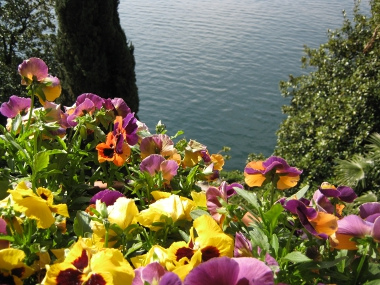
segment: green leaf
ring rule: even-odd
[[[289,261],[290,261],[294,263],[298,263],[309,262],[313,260],[309,258],[305,255],[300,252],[295,251],[288,254],[284,257],[282,258]]]
[[[277,226],[278,222],[278,218],[283,211],[284,209],[282,205],[278,203],[276,204],[274,204],[269,211],[265,212],[263,216],[264,216],[265,222],[268,223],[269,221],[270,230],[271,234],[273,231]]]
[[[257,196],[255,193],[251,192],[248,191],[237,187],[233,187],[233,188],[238,194],[239,195],[252,205],[255,209],[259,209],[259,205],[258,203]]]
[[[90,226],[91,219],[90,215],[83,211],[77,211],[76,216],[74,220],[74,224],[73,227],[74,231],[77,236],[84,236],[86,232],[87,233],[92,233],[92,230]]]
[[[301,190],[300,190],[296,193],[290,197],[287,198],[287,200],[289,200],[294,199],[294,198],[299,200],[300,199],[305,195],[309,188],[309,185],[304,186]]]
[[[52,149],[54,150],[47,150],[38,152],[34,157],[33,162],[33,170],[34,172],[38,172],[46,168],[49,164],[49,156],[53,154],[57,154],[66,153],[66,151],[57,149]]]
[[[209,212],[206,211],[201,209],[198,209],[194,210],[190,212],[190,216],[195,220],[197,218],[201,216],[206,215],[210,216]]]
[[[279,244],[278,238],[276,234],[273,234],[272,236],[271,245],[275,252],[275,256],[277,259],[278,254]]]

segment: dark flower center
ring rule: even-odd
[[[21,278],[24,272],[25,272],[25,268],[23,267],[18,267],[20,268],[15,268],[11,270],[11,274],[20,278]]]
[[[207,246],[201,250],[202,254],[202,260],[203,262],[215,257],[219,257],[220,256],[220,252],[219,251],[216,247],[212,246]]]
[[[106,282],[102,276],[98,274],[92,274],[88,281],[84,284],[89,285],[105,285],[106,283]]]
[[[82,274],[80,271],[72,269],[66,269],[68,270],[61,271],[56,278],[56,285],[78,285],[82,284],[82,277],[81,279]]]
[[[72,264],[79,270],[82,270],[87,267],[87,266],[89,262],[87,254],[85,250],[82,250],[82,255],[75,260],[74,260]]]
[[[112,148],[105,148],[103,151],[104,155],[109,158],[112,158],[114,155],[114,149]]]
[[[193,255],[194,255],[194,251],[190,248],[186,247],[182,247],[177,250],[175,256],[176,254],[176,261],[179,261],[181,258],[186,257],[190,260]]]

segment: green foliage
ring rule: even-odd
[[[20,78],[16,71],[18,66],[24,58],[33,57],[31,56],[43,58],[48,65],[53,67],[57,65],[54,60],[53,51],[55,43],[55,30],[53,4],[53,0],[8,0],[0,2],[0,40],[2,44],[0,46],[0,101],[5,102],[12,94],[25,94],[20,85]]]
[[[302,59],[303,67],[307,70],[313,70],[309,74],[296,77],[290,76],[288,82],[280,82],[280,88],[284,97],[291,97],[291,102],[289,106],[283,106],[283,112],[288,116],[281,125],[277,133],[278,137],[275,154],[284,158],[290,163],[305,171],[302,176],[305,184],[314,181],[317,185],[326,180],[334,181],[335,174],[333,170],[334,160],[339,159],[349,159],[352,155],[362,153],[364,149],[364,143],[372,132],[380,131],[380,105],[378,104],[380,95],[380,63],[379,58],[380,50],[378,30],[380,22],[379,18],[380,6],[378,1],[371,1],[371,8],[372,16],[368,17],[360,14],[358,3],[354,10],[354,17],[352,23],[344,13],[344,22],[342,27],[335,31],[329,31],[327,43],[323,44],[317,49],[305,48],[306,55]]]
[[[336,173],[338,182],[355,188],[358,193],[370,190],[378,193],[380,188],[380,178],[379,174],[380,160],[380,134],[375,133],[370,136],[369,140],[370,144],[365,145],[365,154],[355,154],[352,158],[345,160],[336,159],[335,173]]]
[[[123,98],[133,112],[137,112],[139,104],[135,72],[134,46],[128,43],[125,34],[121,27],[118,12],[119,1],[102,1],[96,0],[88,1],[66,0],[56,0],[56,11],[59,25],[56,57],[60,64],[58,76],[62,81],[63,90],[62,103],[70,106],[80,94],[90,92],[105,98]]]

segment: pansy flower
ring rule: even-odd
[[[27,278],[33,273],[33,269],[25,264],[23,261],[26,256],[24,251],[18,249],[10,248],[0,249],[0,284],[23,284],[22,278],[23,279]]]
[[[187,276],[184,281],[184,285],[202,285],[206,284],[211,285],[237,285],[241,284],[264,285],[274,285],[274,278],[272,270],[263,262],[257,259],[248,257],[233,258],[225,257],[218,257],[201,264],[192,270]]]
[[[327,197],[333,197],[337,198],[342,201],[346,202],[351,203],[357,198],[357,196],[353,189],[347,186],[338,186],[337,188],[333,185],[327,182],[323,182],[319,188],[320,192]]]
[[[177,173],[178,168],[178,164],[173,160],[167,160],[161,155],[156,154],[152,154],[142,160],[140,165],[140,169],[141,171],[149,173],[150,176],[154,176],[156,173],[161,172],[163,178],[166,182],[170,182],[170,181]]]
[[[219,223],[223,222],[224,215],[218,212],[218,209],[222,208],[222,204],[220,200],[219,199],[223,200],[223,201],[227,202],[230,197],[236,194],[236,192],[233,188],[233,187],[237,187],[243,189],[242,185],[238,183],[233,183],[229,185],[227,182],[223,181],[218,188],[212,186],[207,189],[206,194],[207,204],[207,208],[210,213],[215,220]]]
[[[213,258],[223,256],[233,257],[234,247],[234,239],[230,236],[224,233],[223,231],[211,216],[203,215],[193,220],[193,227],[191,230],[191,240],[187,243],[181,242],[173,243],[168,250],[168,259],[173,261],[173,269],[170,268],[169,264],[167,265],[168,269],[177,273],[181,279],[188,273],[188,267],[182,267],[190,261],[195,261],[194,265],[197,265],[199,258],[204,262]],[[194,230],[197,235],[195,236]],[[200,257],[197,256],[201,253]]]
[[[252,245],[250,241],[240,232],[237,232],[235,235],[234,255],[234,257],[251,257],[253,256],[252,251]]]
[[[110,224],[116,224],[119,228],[123,230],[132,224],[136,224],[137,220],[136,218],[139,212],[134,200],[124,197],[120,197],[111,205],[107,206],[107,219]],[[91,221],[90,225],[93,232],[93,239],[98,247],[101,247],[104,243],[106,234],[106,230],[103,223],[96,221]],[[96,208],[100,213],[102,205],[100,200],[96,200]],[[110,238],[118,235],[110,228],[108,233]],[[113,244],[117,241],[112,241],[114,242],[109,242],[109,244]]]
[[[97,193],[91,198],[90,203],[91,204],[95,204],[96,202],[96,200],[100,200],[102,202],[106,204],[106,206],[110,206],[114,204],[118,198],[123,197],[125,197],[125,195],[118,191],[110,190],[108,188]]]
[[[143,159],[152,154],[159,154],[168,159],[174,160],[179,162],[181,158],[174,146],[173,142],[168,135],[164,134],[156,134],[151,136],[143,138],[140,145],[141,157]]]
[[[297,215],[299,220],[305,229],[312,234],[319,238],[326,239],[337,231],[338,225],[337,223],[338,219],[336,216],[324,212],[320,212],[316,211],[313,207],[307,206],[311,203],[306,199],[300,200],[292,199],[288,201],[284,201],[283,207],[292,213]]]
[[[169,194],[170,196],[160,199],[149,205],[148,209],[141,211],[137,217],[137,221],[142,225],[149,228],[154,231],[158,231],[161,227],[153,224],[160,222],[164,222],[162,215],[172,219],[173,223],[179,220],[184,220],[191,221],[192,219],[190,215],[191,211],[196,208],[194,201],[174,194]]]
[[[29,85],[35,82],[39,83],[39,87],[43,94],[43,98],[41,93],[37,91],[35,95],[37,95],[42,105],[46,101],[53,101],[60,96],[61,92],[61,87],[59,79],[48,74],[48,68],[45,62],[38,58],[33,57],[23,61],[18,67],[18,71],[22,79],[21,84],[25,85]]]
[[[50,190],[41,187],[37,188],[36,193],[33,192],[33,190],[28,188],[25,182],[20,182],[14,190],[8,190],[12,197],[13,201],[13,206],[16,211],[23,212],[28,217],[37,221],[37,227],[46,229],[50,227],[55,221],[54,214],[58,214],[67,217],[69,217],[67,206],[66,204],[53,204],[53,194]]]
[[[100,164],[106,161],[113,162],[117,166],[122,166],[130,155],[131,151],[129,145],[125,142],[121,136],[117,138],[114,136],[113,132],[109,132],[107,136],[105,143],[101,143],[96,146],[96,150],[98,151],[98,160]]]
[[[170,285],[182,285],[182,282],[178,276],[174,273],[167,271],[159,262],[154,262],[149,264],[144,267],[140,267],[135,270],[135,277],[133,280],[132,285],[143,285],[147,284]]]
[[[294,167],[290,167],[286,161],[282,158],[274,156],[270,156],[267,160],[263,161],[255,161],[249,162],[246,166],[244,170],[245,181],[248,186],[253,187],[261,186],[265,183],[273,182],[277,189],[284,190],[295,186],[300,179],[300,175],[302,171]]]
[[[109,284],[118,285],[131,284],[135,274],[130,264],[124,257],[120,250],[111,248],[107,248],[99,250],[98,251],[87,242],[80,238],[73,246],[63,262],[48,266],[45,278],[41,283],[45,285],[54,284],[74,285],[79,284]]]
[[[29,98],[25,98],[19,97],[15,95],[12,95],[7,102],[2,103],[0,109],[0,113],[6,117],[9,118],[13,118],[17,116],[18,114],[25,115],[29,109],[31,104],[31,99]]]
[[[190,140],[187,145],[185,149],[185,154],[182,164],[186,167],[192,167],[198,164],[205,156],[205,154],[208,154],[206,146],[194,140]],[[211,157],[208,158],[211,160]],[[207,162],[207,157],[206,160]]]
[[[366,236],[371,236],[376,242],[380,242],[380,202],[370,202],[362,204],[359,208],[359,216],[355,215],[349,215],[345,217],[338,221],[338,229],[335,236],[331,237],[331,243],[334,248],[341,249],[356,250],[357,248],[356,242],[351,240],[353,237],[362,238]]]
[[[135,145],[138,141],[137,129],[138,127],[136,122],[137,122],[136,118],[135,118],[133,113],[129,113],[126,117],[122,118],[121,116],[117,116],[114,121],[114,128],[113,132],[115,137],[120,136],[122,136],[124,140],[125,141],[131,146]]]
[[[148,252],[144,254],[131,257],[131,261],[134,267],[137,268],[146,266],[149,264],[156,262],[162,265],[163,266],[165,266],[166,261],[168,258],[167,249],[159,245],[153,245],[149,250]]]

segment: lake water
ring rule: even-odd
[[[348,15],[352,14],[354,0],[127,0],[121,0],[119,7],[120,20],[128,39],[135,46],[136,72],[140,101],[139,118],[153,131],[159,119],[167,126],[169,135],[174,135],[177,130],[185,130],[184,138],[194,139],[206,145],[211,153],[218,152],[224,146],[231,146],[231,160],[227,161],[224,168],[229,170],[236,169],[243,170],[249,153],[262,153],[267,156],[271,155],[276,144],[276,132],[285,116],[280,108],[290,100],[282,97],[279,91],[279,82],[287,79],[289,74],[298,75],[302,73],[300,60],[303,54],[303,44],[315,48],[327,41],[327,30],[341,28],[343,21],[342,10],[346,10]],[[366,6],[368,12],[368,1],[363,1]]]

